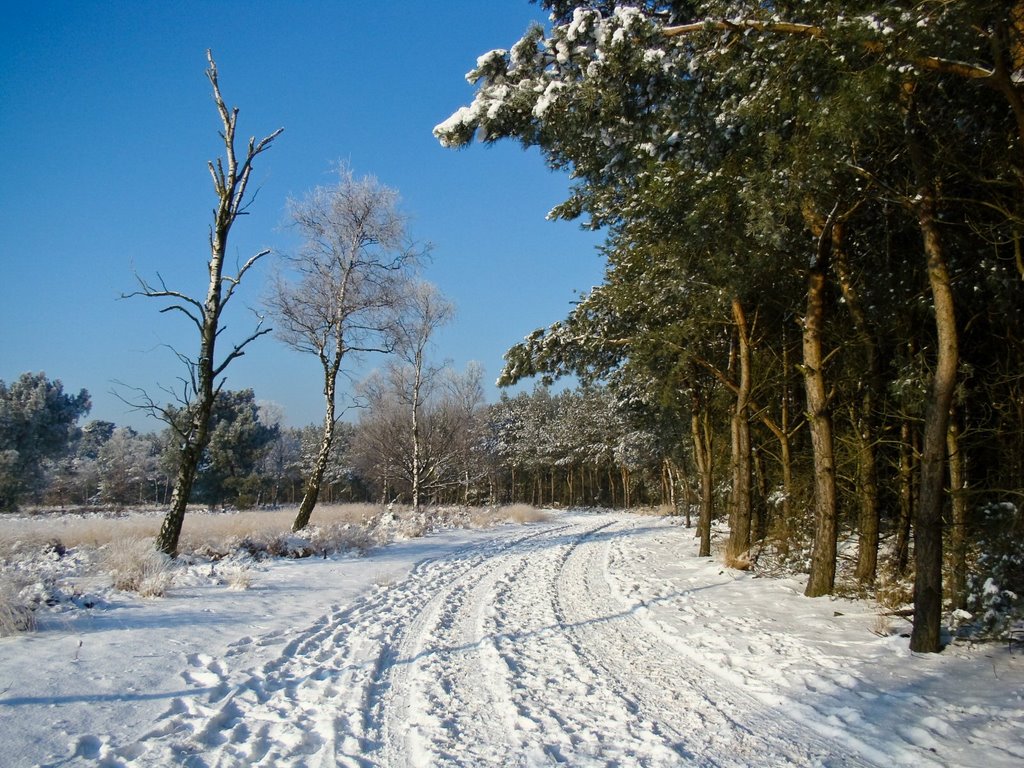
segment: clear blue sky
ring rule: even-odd
[[[525,0],[328,2],[67,2],[8,3],[0,27],[0,379],[9,381],[26,371],[44,371],[73,391],[86,387],[93,397],[92,417],[154,430],[162,425],[130,411],[110,393],[116,380],[145,389],[162,400],[160,386],[173,386],[182,369],[165,344],[191,354],[199,343],[183,315],[159,314],[156,300],[118,298],[136,287],[134,275],[163,276],[170,287],[201,296],[204,291],[208,225],[215,200],[205,162],[219,155],[218,120],[204,73],[206,48],[215,54],[224,98],[240,109],[239,134],[245,139],[284,127],[284,134],[257,160],[250,187],[260,189],[250,215],[238,220],[229,250],[240,262],[263,247],[293,248],[295,237],[282,227],[285,201],[331,179],[338,160],[399,190],[416,239],[434,243],[434,258],[425,275],[458,305],[456,324],[439,334],[435,358],[450,359],[459,370],[471,359],[484,365],[490,400],[504,351],[532,330],[565,316],[577,292],[600,282],[604,263],[595,248],[601,238],[570,223],[545,221],[545,213],[568,194],[569,178],[547,170],[539,153],[510,144],[453,151],[439,147],[430,130],[473,97],[464,75],[482,52],[511,45],[543,11]],[[316,361],[265,336],[228,369],[228,388],[253,387],[258,398],[282,404],[291,425],[320,421],[322,413],[320,370]],[[270,264],[266,262],[243,285],[227,315],[228,341],[252,329],[247,307],[257,305]]]

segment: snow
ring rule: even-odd
[[[476,111],[470,107],[462,106],[447,119],[434,127],[433,133],[444,147],[451,147],[455,145],[454,142],[447,137],[464,125],[471,125],[476,118]]]
[[[150,766],[437,766],[635,766],[772,766],[1019,766],[1024,760],[1024,660],[1004,646],[952,646],[940,655],[914,655],[898,632],[877,634],[888,621],[868,602],[804,598],[801,580],[761,578],[697,556],[694,534],[675,519],[613,513],[559,513],[544,523],[476,531],[450,531],[383,547],[364,557],[267,561],[255,567],[251,589],[240,591],[195,576],[160,599],[146,600],[108,590],[94,609],[42,615],[37,632],[0,640],[0,737],[6,766],[61,765]],[[893,628],[907,629],[905,619],[892,618]]]

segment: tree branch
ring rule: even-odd
[[[260,317],[257,329],[244,340],[236,345],[224,360],[212,372],[212,377],[215,378],[219,377],[231,362],[239,357],[244,356],[244,348],[258,338],[272,332],[273,328],[261,328],[264,318]]]
[[[228,283],[228,287],[221,301],[221,307],[225,307],[245,274],[257,261],[270,253],[271,249],[265,249],[249,258],[234,277],[230,276],[225,276],[221,278],[223,282]]]
[[[203,305],[192,297],[178,291],[168,289],[163,279],[158,272],[157,277],[161,286],[158,290],[136,273],[136,278],[142,289],[129,293],[122,293],[120,298],[129,298],[140,296],[151,298],[159,298],[174,299],[186,303],[195,309],[197,314],[180,304],[173,304],[160,310],[161,313],[176,310],[185,314],[201,331],[204,314]]]
[[[678,37],[702,31],[723,31],[730,32],[748,30],[764,33],[786,34],[828,41],[832,38],[824,28],[816,25],[787,22],[765,22],[754,20],[727,20],[707,19],[697,23],[665,27],[662,33],[667,37]],[[962,78],[973,80],[993,81],[996,71],[977,64],[932,56],[911,57],[907,63],[924,70],[955,75]],[[880,54],[886,52],[886,46],[878,41],[860,41],[859,46],[869,53]],[[991,87],[1000,88],[995,82],[988,82]]]

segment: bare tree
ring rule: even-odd
[[[411,467],[412,503],[415,510],[420,511],[422,483],[421,407],[425,399],[426,390],[443,367],[428,364],[426,354],[434,333],[454,318],[454,307],[432,283],[418,282],[412,286],[404,300],[403,310],[397,320],[396,333],[396,353],[403,364],[393,368],[392,374],[396,383],[396,390],[409,409],[411,420]]]
[[[252,332],[221,359],[216,358],[216,342],[224,328],[221,323],[222,313],[245,275],[269,250],[263,250],[249,258],[232,277],[223,273],[229,233],[238,216],[245,214],[252,199],[245,197],[253,162],[284,129],[280,128],[260,140],[250,137],[244,158],[240,162],[234,150],[238,108],[228,109],[221,95],[216,65],[209,49],[206,74],[212,86],[214,100],[224,128],[220,133],[225,149],[225,157],[207,163],[218,200],[209,234],[210,254],[208,265],[209,282],[205,301],[167,287],[158,274],[157,285],[139,278],[141,289],[131,293],[168,302],[161,312],[181,311],[195,326],[201,339],[197,357],[175,352],[189,372],[178,398],[183,408],[160,406],[143,393],[141,406],[168,423],[177,434],[179,459],[170,506],[155,542],[158,549],[175,556],[187,505],[199,463],[209,438],[209,422],[217,392],[223,384],[222,374],[231,362],[241,356],[250,343],[272,329],[262,327],[262,317]]]
[[[406,219],[398,210],[398,193],[369,176],[356,180],[350,170],[342,167],[339,183],[330,187],[318,187],[302,200],[289,202],[290,217],[306,242],[296,254],[286,257],[296,274],[294,281],[278,275],[268,302],[278,324],[280,338],[294,349],[315,355],[322,365],[325,412],[319,452],[306,482],[304,495],[292,528],[297,531],[305,527],[317,502],[340,415],[337,406],[337,379],[344,359],[351,353],[389,350],[393,343],[392,323],[401,285],[407,282],[406,273],[426,252],[408,241]]]
[[[462,374],[451,372],[446,380],[446,390],[439,409],[444,425],[442,438],[448,451],[452,456],[452,481],[461,486],[460,500],[465,504],[469,505],[471,489],[487,475],[487,467],[480,450],[483,439],[485,398],[482,383],[484,372],[479,362],[471,361]]]
[[[464,373],[457,373],[448,368],[429,369],[419,392],[416,419],[416,440],[418,451],[413,451],[412,385],[415,379],[413,365],[390,364],[385,371],[376,371],[359,384],[360,394],[365,402],[354,436],[353,456],[360,472],[376,486],[385,502],[411,492],[415,475],[419,499],[429,494],[467,503],[471,492],[478,490],[480,481],[487,477],[489,467],[482,449],[485,411],[481,380],[483,372],[479,364],[471,362]]]
[[[407,463],[409,452],[408,411],[398,398],[389,376],[379,371],[374,371],[357,386],[366,407],[360,414],[354,437],[354,450],[355,462],[359,472],[374,483],[382,505],[397,498],[399,487],[403,487],[411,474]]]

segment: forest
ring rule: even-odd
[[[551,1],[552,29],[536,26],[514,45],[482,55],[469,75],[476,97],[434,130],[446,147],[511,139],[541,149],[550,167],[567,170],[574,181],[570,196],[550,214],[607,230],[605,282],[580,300],[568,317],[536,331],[507,354],[503,381],[576,374],[585,381],[604,380],[631,417],[690,435],[685,452],[704,537],[719,511],[718,490],[727,483],[730,532],[726,561],[743,566],[757,541],[810,541],[809,597],[834,592],[839,536],[856,537],[856,579],[865,585],[913,571],[914,650],[937,651],[943,605],[967,608],[972,574],[999,603],[1022,593],[1021,484],[1024,467],[1022,190],[1024,139],[1024,4],[1013,2],[666,2],[585,4]]]
[[[386,188],[343,171],[337,185],[316,190],[290,210],[308,245],[291,256],[294,280],[277,288],[272,309],[282,340],[322,361],[327,409],[323,425],[290,429],[250,391],[224,391],[215,383],[241,347],[214,362],[220,308],[142,280],[139,293],[191,318],[202,339],[176,406],[141,399],[168,427],[150,436],[104,422],[76,423],[87,412],[88,394],[70,395],[40,373],[0,386],[0,504],[156,503],[179,511],[157,546],[172,555],[187,502],[240,506],[300,502],[308,520],[319,497],[429,505],[513,502],[614,507],[660,506],[695,519],[703,556],[711,555],[713,524],[727,520],[726,564],[746,570],[766,551],[808,574],[808,597],[904,586],[913,609],[912,650],[940,651],[943,619],[953,609],[970,612],[981,632],[1000,637],[1023,616],[1024,564],[1024,3],[989,0],[970,2],[570,2],[542,0],[552,17],[507,48],[484,53],[468,76],[476,97],[433,130],[446,148],[509,140],[540,149],[547,164],[572,180],[568,198],[549,214],[604,232],[605,278],[567,313],[507,351],[502,385],[540,378],[534,391],[484,403],[479,369],[454,372],[427,359],[430,333],[451,319],[451,308],[411,271],[424,251],[409,239]],[[246,172],[276,132],[213,174],[223,206],[211,242],[211,275],[245,195]],[[335,411],[334,384],[348,353],[382,351],[397,362],[360,385],[365,409],[345,421]],[[225,155],[233,159],[233,117],[221,101],[212,56],[209,74],[224,121]],[[548,387],[565,376],[575,377],[567,390]]]

